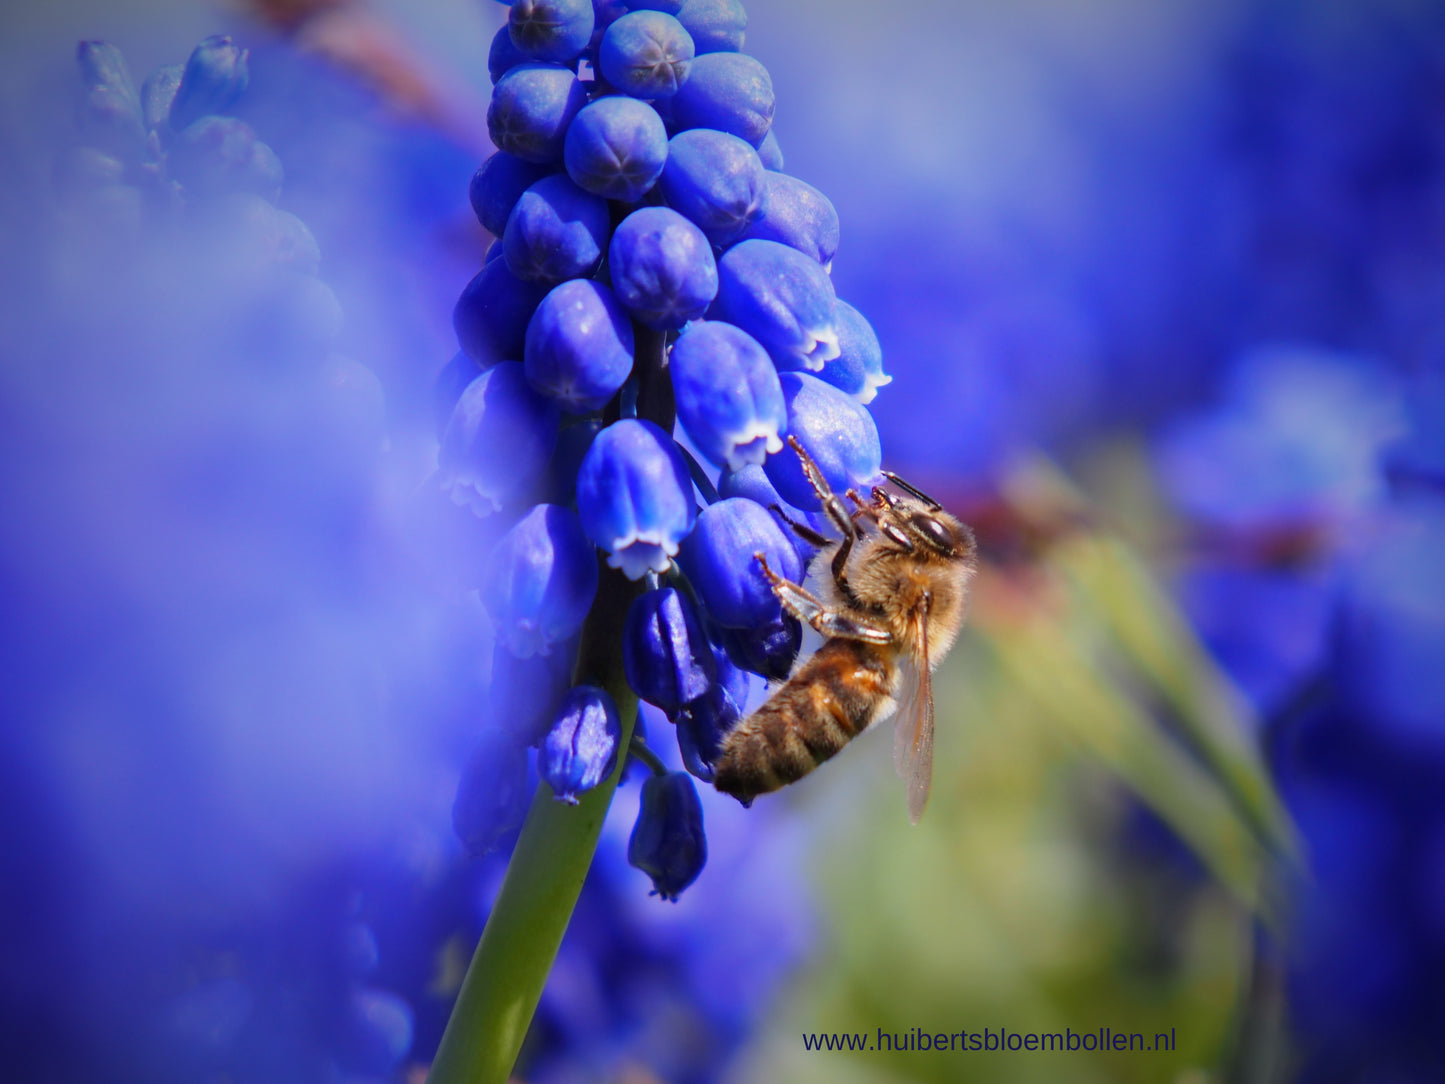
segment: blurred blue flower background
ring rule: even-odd
[[[625,859],[644,772],[621,788],[517,1071],[523,1081],[936,1080],[1415,1081],[1445,1078],[1445,455],[1445,11],[1423,0],[953,3],[780,2],[750,6],[745,48],[770,70],[778,107],[767,154],[832,200],[840,223],[830,287],[873,324],[883,355],[864,375],[886,465],[977,526],[985,557],[972,627],[936,680],[940,732],[934,806],[912,832],[877,739],[751,811],[701,786],[708,866],[673,906]],[[512,672],[477,593],[506,524],[462,514],[437,486],[437,374],[457,350],[451,308],[491,243],[468,203],[468,180],[487,154],[488,49],[508,10],[496,3],[263,0],[227,8],[155,0],[22,6],[0,15],[0,494],[6,708],[0,734],[1,1059],[16,1078],[259,1081],[422,1080],[498,885],[527,794],[497,791],[484,819],[504,850],[472,859],[454,833],[452,801],[492,710],[551,717],[567,684],[541,656]],[[76,180],[76,41],[105,39],[122,49],[136,84],[219,32],[249,51],[249,89],[228,109],[272,149],[285,173],[277,203],[312,235],[276,267],[254,214],[192,221],[88,197]],[[848,1054],[805,1052],[799,1032],[1098,1029],[1179,1033],[1170,1054]],[[1219,717],[1267,764],[1299,841],[1298,860],[1267,861],[1258,810],[1201,735]],[[659,712],[642,720],[670,771],[683,766]],[[1097,564],[1116,542],[1135,563]]]

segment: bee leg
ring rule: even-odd
[[[799,620],[807,623],[825,637],[838,637],[877,643],[890,643],[892,638],[887,630],[856,619],[838,611],[828,609],[816,598],[802,587],[779,576],[769,568],[764,553],[758,552],[755,556],[773,592],[787,613]]]
[[[880,508],[865,503],[856,489],[848,489],[845,495],[857,506],[851,515],[851,519],[856,524],[858,520],[863,519],[870,521],[876,526],[881,525]]]
[[[812,546],[819,547],[827,545],[830,540],[825,536],[806,525],[795,521],[785,513],[777,503],[769,504],[769,509],[778,516],[801,538]]]
[[[845,546],[856,538],[857,530],[844,504],[831,489],[814,461],[794,436],[789,436],[788,442],[798,456],[807,479],[814,490],[824,510],[843,536]]]
[[[794,436],[789,436],[788,442],[798,456],[806,477],[817,495],[825,511],[842,536],[842,540],[831,561],[831,572],[840,593],[849,601],[855,604],[859,601],[848,583],[847,564],[853,544],[858,537],[858,528],[843,502],[833,492],[814,461]]]
[[[808,623],[823,636],[829,638],[840,638],[880,644],[886,644],[892,641],[891,633],[884,628],[861,621],[838,611],[823,609]]]

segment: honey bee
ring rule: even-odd
[[[820,549],[809,568],[817,593],[774,574],[762,553],[754,555],[784,610],[826,638],[817,651],[797,663],[788,679],[756,710],[726,733],[715,769],[714,787],[745,802],[795,781],[841,750],[851,738],[895,713],[895,769],[905,781],[910,819],[916,824],[929,798],[935,725],[930,671],[952,646],[964,619],[969,584],[977,568],[974,533],[919,489],[886,471],[885,476],[905,497],[874,487],[868,503],[853,489],[844,494],[855,505],[851,513],[795,438],[788,439],[827,515],[842,537],[833,540],[777,511],[798,535]]]

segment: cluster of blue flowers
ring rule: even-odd
[[[866,405],[886,381],[877,337],[861,313],[836,297],[829,273],[839,238],[838,215],[822,192],[782,171],[770,74],[742,49],[746,15],[737,0],[607,3],[586,0],[515,0],[488,56],[494,89],[487,122],[498,151],[476,172],[469,194],[478,219],[497,239],[453,311],[461,351],[443,371],[440,394],[447,413],[438,458],[438,485],[496,536],[477,583],[496,630],[492,719],[458,792],[454,823],[471,849],[485,852],[520,824],[530,791],[525,747],[537,746],[536,771],[560,801],[571,801],[609,775],[621,754],[619,716],[598,675],[572,672],[579,637],[599,587],[598,549],[609,569],[646,586],[629,604],[623,644],[627,680],[636,694],[672,719],[687,772],[709,781],[722,738],[746,708],[750,673],[786,676],[801,644],[801,628],[780,609],[754,555],[791,580],[800,580],[811,550],[785,524],[814,517],[819,504],[785,438],[797,438],[837,491],[869,485],[880,477],[881,444]],[[659,771],[645,786],[628,857],[672,900],[701,872],[707,852],[696,789],[686,773]]]
[[[1346,1079],[1387,1070],[1398,1080],[1435,1080],[1445,1055],[1430,1024],[1445,994],[1439,965],[1445,945],[1438,866],[1445,827],[1445,746],[1439,726],[1445,704],[1445,584],[1440,557],[1445,541],[1445,509],[1438,435],[1444,422],[1436,378],[1403,379],[1388,367],[1359,355],[1277,347],[1241,357],[1217,408],[1178,420],[1163,433],[1159,449],[1163,478],[1204,548],[1180,586],[1204,638],[1259,708],[1277,781],[1306,841],[1309,873],[1292,891],[1293,907],[1282,938],[1264,947],[1266,965],[1282,968],[1288,984],[1290,1021],[1303,1063],[1303,1079]]]
[[[368,785],[316,777],[289,784],[284,742],[316,743],[353,768],[365,742],[385,743],[385,705],[357,702],[357,679],[379,663],[367,624],[405,609],[380,595],[354,538],[378,527],[370,517],[385,428],[381,387],[366,367],[334,353],[341,320],[337,298],[320,276],[320,246],[302,220],[280,208],[282,163],[236,110],[249,83],[248,51],[221,36],[204,39],[184,63],[160,67],[137,87],[118,48],[95,40],[79,44],[79,136],[56,153],[54,199],[28,198],[35,222],[13,255],[36,279],[6,330],[6,505],[24,529],[7,533],[0,557],[5,581],[28,584],[2,648],[18,666],[5,742],[5,820],[22,842],[7,839],[17,893],[5,900],[6,921],[30,930],[35,943],[6,970],[6,1003],[26,1005],[34,1026],[7,1054],[14,1073],[59,1079],[134,1078],[292,1080],[386,1075],[410,1050],[414,1027],[403,954],[383,968],[374,919],[388,881],[416,880],[416,866],[394,855],[341,858],[331,806],[368,818]]]

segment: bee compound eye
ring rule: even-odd
[[[938,520],[930,516],[918,516],[913,519],[912,524],[917,531],[935,548],[944,553],[950,553],[954,548],[955,542],[947,528]]]

